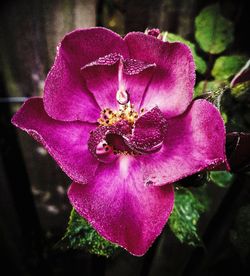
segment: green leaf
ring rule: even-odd
[[[211,5],[203,9],[200,13],[195,20],[195,37],[201,48],[206,52],[213,54],[217,54],[223,52],[232,42],[234,38],[233,33],[234,27],[232,22],[220,15],[219,3],[214,5]]]
[[[181,42],[185,44],[191,49],[194,59],[196,65],[196,69],[200,74],[204,74],[206,72],[207,68],[206,62],[197,54],[195,45],[194,44],[178,35],[171,33],[166,32],[162,34],[165,41],[174,42]]]
[[[228,79],[237,73],[247,61],[247,57],[245,56],[237,55],[234,55],[230,56],[220,56],[220,57],[216,59],[214,66],[211,73],[212,73],[212,75],[215,79],[222,80]]]
[[[228,83],[224,81],[220,81],[216,80],[217,81],[201,81],[196,85],[195,90],[194,97],[197,97],[202,95],[206,95],[209,97],[217,96],[217,91],[224,88]]]
[[[199,236],[197,232],[197,224],[201,213],[205,211],[206,208],[205,205],[200,202],[197,197],[186,188],[180,187],[175,191],[175,202],[174,209],[169,219],[169,224],[170,228],[175,235],[182,243],[186,243],[193,246],[201,245],[201,241]]]
[[[250,92],[250,81],[245,81],[247,82],[243,82],[238,84],[232,88],[231,87],[231,92],[233,96],[237,97],[239,100],[239,97],[242,97],[245,102],[245,99],[248,99],[249,96],[248,96]]]
[[[230,173],[226,171],[211,171],[209,174],[210,179],[217,185],[220,187],[225,188],[229,186],[232,182],[234,178],[233,174]]]
[[[117,245],[113,244],[106,240],[97,233],[74,209],[72,209],[67,229],[65,235],[62,240],[67,248],[78,249],[87,249],[90,253],[99,255],[109,257],[113,254],[118,247]]]

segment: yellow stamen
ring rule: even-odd
[[[102,110],[100,118],[98,119],[98,123],[102,126],[110,126],[115,124],[116,123],[121,120],[126,120],[132,125],[133,125],[138,117],[138,112],[137,112],[133,109],[133,105],[129,105],[131,104],[129,103],[125,105],[122,105],[120,109],[116,111],[111,110],[110,108],[106,108]]]

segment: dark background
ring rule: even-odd
[[[1,270],[18,275],[70,275],[76,273],[80,275],[127,275],[173,276],[180,275],[221,275],[228,272],[249,276],[250,246],[250,186],[249,175],[237,173],[234,182],[227,190],[211,185],[209,192],[213,201],[209,212],[202,216],[199,227],[204,243],[204,248],[194,248],[180,243],[167,228],[146,255],[140,258],[131,256],[126,251],[120,251],[113,257],[108,259],[91,255],[83,251],[62,251],[54,247],[64,233],[71,208],[66,195],[70,181],[61,171],[43,148],[24,133],[14,128],[10,123],[11,116],[19,108],[23,98],[42,94],[44,80],[49,69],[53,62],[57,44],[66,33],[74,29],[98,25],[108,27],[121,34],[136,30],[143,31],[148,27],[155,27],[179,34],[188,39],[193,40],[194,26],[194,18],[202,8],[216,1],[186,0],[126,0],[105,0],[101,1],[87,0],[40,0],[26,1],[7,1],[0,4],[0,187],[0,238]],[[220,1],[222,13],[235,23],[235,41],[229,52],[250,54],[249,29],[249,1]],[[233,243],[235,232],[241,238]],[[9,97],[19,97],[14,99]]]

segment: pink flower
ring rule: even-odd
[[[55,62],[46,80],[43,98],[35,97],[27,100],[13,118],[12,123],[30,134],[45,147],[62,169],[74,181],[68,192],[69,199],[76,210],[106,239],[118,244],[135,255],[143,255],[161,232],[172,210],[174,201],[173,183],[197,172],[226,162],[225,151],[225,129],[219,112],[213,105],[205,100],[192,101],[195,78],[195,68],[190,49],[182,43],[172,43],[164,42],[151,35],[135,32],[127,34],[124,38],[104,28],[90,28],[92,29],[77,30],[65,36],[58,48]]]

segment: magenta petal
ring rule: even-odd
[[[18,112],[13,116],[12,123],[29,134],[44,146],[50,154],[57,162],[64,172],[74,181],[81,183],[85,183],[92,178],[95,172],[98,162],[89,152],[87,145],[87,141],[91,130],[97,126],[94,124],[82,122],[65,122],[57,121],[48,116],[44,109],[42,98],[35,97],[26,101]]]
[[[80,73],[80,68],[92,61],[102,56],[112,53],[117,52],[126,57],[128,56],[127,47],[125,43],[121,37],[112,31],[100,27],[98,28],[83,29],[75,31],[65,36],[58,48],[57,55],[53,66],[49,73],[45,83],[44,100],[45,110],[52,118],[64,121],[69,121],[80,120],[84,121],[95,122],[99,115],[100,110],[92,94],[89,92],[84,83]]]
[[[79,120],[83,121],[94,122],[98,119],[100,113],[100,109],[96,103],[93,97],[86,87],[81,78],[78,71],[76,69],[72,69],[67,63],[61,54],[59,53],[53,66],[47,78],[45,83],[44,96],[44,104],[46,112],[53,118],[58,120],[67,121]]]
[[[119,62],[121,58],[121,55],[115,53],[107,55],[96,60],[88,64],[81,68],[81,74],[85,81],[88,88],[92,93],[101,109],[108,108],[115,109],[119,106],[116,100],[116,94],[118,90],[119,85],[118,80],[118,76]]]
[[[117,53],[113,53],[99,58],[81,68],[81,73],[89,90],[94,96],[98,104],[102,109],[107,108],[116,109],[120,107],[116,96],[118,89],[125,89],[129,96],[130,102],[138,109],[142,99],[142,98],[154,71],[155,64],[150,64],[134,59],[126,59],[121,55]],[[120,79],[118,78],[120,73]]]
[[[96,177],[87,185],[72,184],[68,192],[69,199],[76,210],[82,216],[106,239],[123,247],[133,254],[139,256],[145,253],[162,230],[173,208],[174,196],[174,192],[172,186],[168,185],[164,187],[147,186],[143,185],[143,167],[132,157],[123,156],[111,165],[100,165],[96,173]]]
[[[130,33],[125,37],[130,53],[130,57],[150,63],[155,63],[156,65],[155,72],[149,85],[143,101],[141,105],[142,107],[153,108],[156,104],[167,117],[172,117],[180,114],[184,112],[192,100],[195,80],[195,67],[192,55],[190,49],[185,45],[181,43],[174,43],[164,42],[152,36],[137,32],[134,33]]]
[[[139,157],[140,161],[144,164],[145,170],[145,182],[149,184],[158,185],[162,185],[175,182],[183,178],[207,168],[210,168],[222,163],[227,163],[225,152],[225,129],[223,121],[219,112],[213,105],[205,100],[196,100],[191,105],[189,109],[183,114],[168,121],[167,135],[161,150],[157,153],[141,157]]]
[[[129,141],[129,145],[133,147],[137,151],[143,153],[148,153],[158,151],[161,147],[163,143],[164,139],[167,134],[167,121],[162,113],[158,107],[154,107],[154,108],[139,117],[135,124],[133,133]]]
[[[137,74],[124,74],[124,81],[126,89],[129,94],[131,105],[132,103],[135,109],[135,110],[139,111],[143,97],[145,93],[155,71],[155,64],[149,64],[145,65],[143,70],[139,71],[141,72]]]

